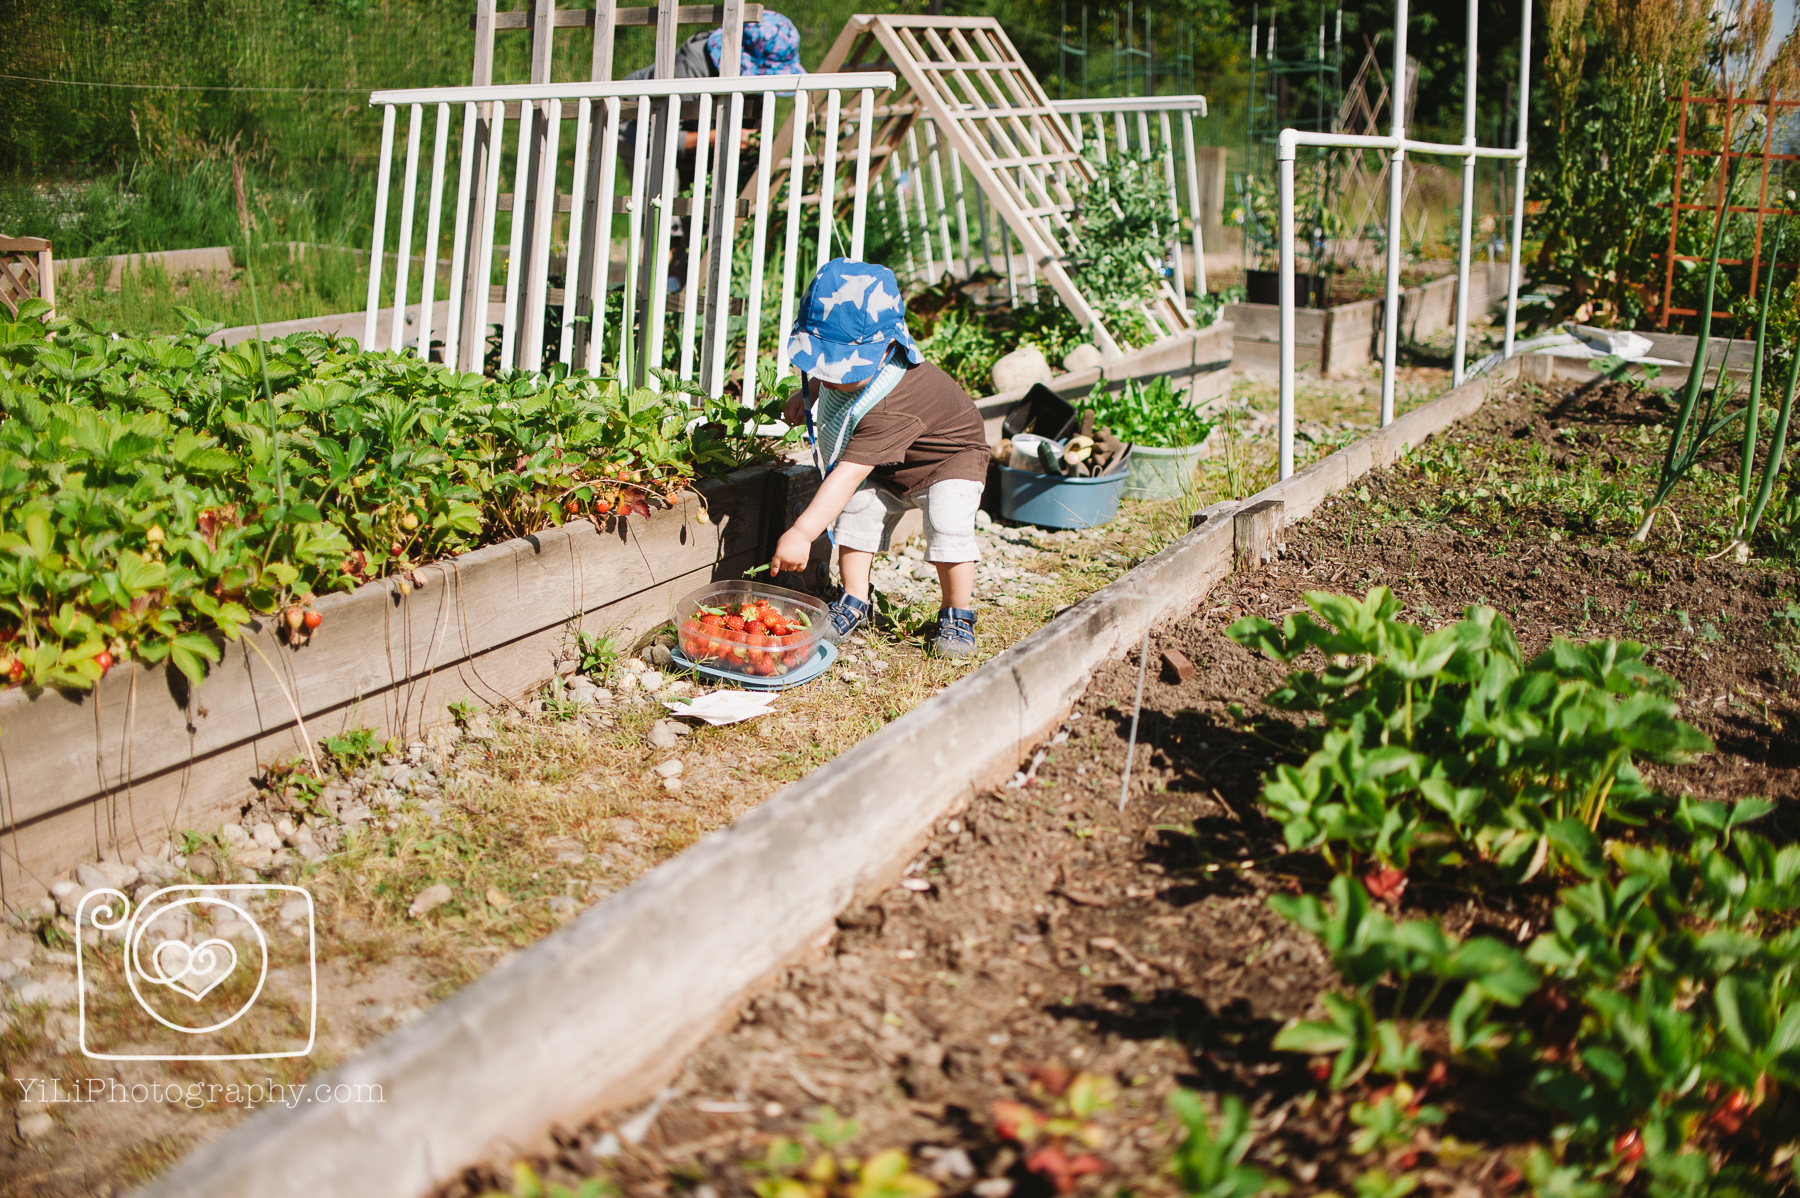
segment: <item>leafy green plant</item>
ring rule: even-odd
[[[1579,646],[1558,637],[1544,653],[1526,663],[1507,622],[1490,608],[1471,608],[1460,622],[1429,632],[1396,618],[1398,604],[1386,587],[1375,587],[1361,600],[1314,592],[1305,596],[1315,615],[1288,615],[1280,628],[1259,617],[1242,618],[1227,630],[1234,640],[1286,663],[1317,650],[1324,668],[1295,670],[1267,700],[1278,708],[1324,714],[1319,746],[1300,767],[1281,765],[1266,781],[1263,796],[1293,849],[1318,848],[1343,869],[1358,859],[1405,870],[1419,854],[1437,870],[1466,862],[1466,852],[1515,881],[1531,878],[1552,859],[1579,872],[1594,872],[1599,848],[1593,834],[1605,813],[1622,802],[1647,798],[1633,759],[1681,762],[1711,748],[1710,740],[1677,717],[1671,680],[1643,663],[1644,647],[1632,642],[1598,641]]]
[[[1260,1170],[1242,1163],[1254,1140],[1248,1108],[1235,1095],[1222,1097],[1216,1127],[1196,1093],[1179,1087],[1168,1096],[1169,1107],[1187,1133],[1174,1152],[1172,1167],[1179,1185],[1189,1198],[1252,1198],[1261,1194],[1286,1192],[1286,1185],[1270,1178]]]
[[[1080,237],[1069,269],[1072,280],[1093,303],[1106,325],[1123,344],[1146,345],[1154,336],[1142,306],[1155,295],[1163,276],[1162,263],[1168,248],[1168,202],[1160,162],[1116,152],[1103,163],[1093,163],[1096,179],[1078,195],[1073,225]]]
[[[1537,977],[1518,950],[1486,936],[1460,943],[1434,920],[1396,922],[1374,907],[1361,882],[1340,873],[1331,883],[1331,906],[1312,895],[1272,896],[1269,906],[1321,941],[1342,976],[1355,987],[1351,995],[1323,995],[1329,1020],[1294,1023],[1274,1039],[1276,1049],[1335,1057],[1328,1080],[1339,1088],[1372,1071],[1401,1078],[1424,1067],[1416,1034],[1420,1021],[1433,1014],[1441,997],[1455,993],[1447,1018],[1450,1049],[1458,1054],[1488,1050],[1504,1039],[1504,1029],[1487,1018],[1496,1004],[1514,1008],[1537,987]],[[1393,1019],[1376,1017],[1377,989],[1391,986]]]
[[[972,304],[957,304],[944,309],[933,323],[930,334],[918,343],[921,354],[949,374],[967,391],[979,395],[990,391],[993,366],[1004,352],[979,311]]]
[[[182,336],[112,339],[29,300],[14,323],[0,325],[0,666],[13,681],[33,686],[88,687],[118,660],[168,661],[195,683],[256,615],[286,614],[290,628],[317,628],[310,597],[388,575],[405,591],[415,566],[580,517],[610,523],[675,503],[699,475],[723,473],[774,449],[756,414],[712,405],[698,422],[683,397],[555,372],[489,381],[395,354],[361,353],[349,342],[311,334],[224,349],[203,339],[217,327],[196,320]]]
[[[1563,890],[1550,929],[1534,941],[1526,954],[1584,1013],[1575,1051],[1562,1053],[1540,1070],[1535,1086],[1546,1099],[1573,1117],[1567,1134],[1620,1155],[1619,1141],[1673,1175],[1691,1169],[1707,1141],[1734,1136],[1749,1122],[1791,1122],[1792,1115],[1770,1100],[1771,1085],[1800,1085],[1800,937],[1790,918],[1800,906],[1800,846],[1779,846],[1747,829],[1775,808],[1760,799],[1720,805],[1683,799],[1672,819],[1675,845],[1624,845],[1615,851],[1616,875]]]
[[[364,727],[349,730],[343,733],[324,738],[320,744],[326,755],[339,770],[347,774],[360,768],[385,752],[391,751],[395,742],[380,738],[376,729]]]
[[[1273,896],[1269,904],[1326,947],[1349,990],[1323,996],[1326,1018],[1284,1027],[1274,1047],[1335,1058],[1317,1076],[1338,1087],[1381,1073],[1398,1079],[1392,1089],[1352,1104],[1353,1150],[1397,1144],[1438,1114],[1402,1090],[1433,1044],[1495,1077],[1530,1078],[1520,1097],[1555,1113],[1557,1157],[1533,1156],[1527,1171],[1542,1193],[1589,1195],[1642,1178],[1648,1195],[1772,1192],[1791,1171],[1789,1144],[1800,1140],[1800,1113],[1787,1098],[1800,1079],[1800,849],[1752,830],[1776,808],[1767,800],[1652,802],[1629,765],[1634,755],[1688,756],[1706,742],[1674,717],[1667,680],[1644,666],[1636,645],[1560,642],[1524,665],[1503,622],[1483,608],[1430,635],[1396,621],[1390,597],[1378,589],[1362,600],[1308,596],[1331,630],[1304,616],[1277,630],[1265,621],[1241,621],[1232,635],[1287,659],[1317,648],[1330,664],[1322,671],[1295,670],[1274,702],[1326,716],[1321,748],[1305,771],[1282,766],[1265,780],[1265,801],[1295,847],[1321,849],[1338,868],[1327,895]],[[1371,891],[1397,906],[1405,876],[1391,866],[1360,880],[1350,873],[1357,859],[1400,865],[1403,842],[1462,888],[1481,881],[1512,905],[1520,884],[1553,858],[1566,876],[1547,925],[1522,950],[1488,936],[1458,940],[1433,919],[1396,919],[1374,905]],[[1592,835],[1594,817],[1632,798],[1604,846]],[[1495,871],[1477,873],[1442,844],[1473,846]],[[1507,830],[1525,829],[1534,848],[1527,861]],[[1315,768],[1335,737],[1349,747]],[[1365,846],[1354,854],[1330,854],[1336,842]]]
[[[1356,1155],[1365,1155],[1378,1149],[1389,1149],[1411,1142],[1419,1129],[1444,1123],[1444,1109],[1423,1102],[1417,1091],[1404,1081],[1387,1088],[1373,1101],[1352,1103],[1349,1113],[1350,1121],[1361,1129],[1352,1139],[1350,1149]]]
[[[1121,440],[1153,448],[1181,448],[1203,444],[1215,425],[1188,404],[1184,393],[1178,390],[1167,376],[1159,375],[1145,381],[1131,378],[1117,393],[1098,386],[1082,400],[1081,407],[1094,412],[1096,425],[1108,427]]]
[[[616,640],[612,635],[577,631],[576,636],[577,671],[601,679],[617,664],[622,652]]]

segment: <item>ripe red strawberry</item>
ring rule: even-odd
[[[701,617],[700,622],[704,625],[712,627],[725,627],[725,619],[722,615],[715,613],[707,613]]]
[[[748,619],[756,618],[758,614],[758,606],[753,602],[748,602],[741,605],[738,612],[743,618]]]
[[[738,632],[744,632],[746,629],[746,621],[742,615],[729,615],[725,617],[725,624],[731,631]]]
[[[764,624],[756,619],[747,619],[744,623],[744,631],[749,634],[760,637],[766,634],[767,630]]]

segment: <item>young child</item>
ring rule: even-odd
[[[928,651],[943,657],[969,657],[976,650],[972,590],[978,553],[973,526],[985,482],[988,453],[983,422],[971,398],[942,369],[925,361],[906,329],[903,295],[892,271],[879,265],[837,258],[822,267],[806,293],[788,345],[803,384],[786,408],[789,423],[807,420],[823,482],[812,501],[777,544],[772,570],[804,570],[813,541],[830,526],[837,546],[844,593],[831,604],[832,636],[840,641],[870,619],[870,570],[874,553],[887,547],[903,512],[916,506],[924,516],[926,559],[937,568],[943,597],[937,625],[928,636]]]

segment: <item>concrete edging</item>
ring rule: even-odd
[[[380,1106],[313,1104],[267,1110],[192,1153],[137,1193],[143,1198],[277,1198],[348,1192],[409,1198],[502,1151],[542,1148],[547,1128],[644,1099],[679,1069],[683,1057],[732,1014],[744,995],[788,962],[829,941],[837,915],[854,900],[892,886],[938,820],[961,809],[980,788],[999,782],[1066,715],[1098,665],[1138,642],[1148,626],[1186,614],[1232,569],[1241,507],[1255,536],[1270,536],[1277,518],[1299,519],[1330,493],[1479,408],[1495,385],[1517,374],[1508,362],[1241,504],[1215,505],[1177,542],[882,730],[454,995],[314,1084],[381,1088]]]

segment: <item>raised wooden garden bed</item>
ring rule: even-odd
[[[550,937],[545,938],[318,1082],[380,1087],[386,1102],[367,1116],[348,1107],[310,1104],[263,1114],[189,1155],[145,1188],[144,1198],[234,1194],[305,1195],[343,1191],[400,1196],[422,1193],[495,1154],[548,1149],[551,1123],[570,1128],[598,1110],[616,1111],[654,1095],[749,990],[831,941],[839,912],[894,885],[934,828],[1008,773],[1062,721],[1099,664],[1137,644],[1147,629],[1192,611],[1215,584],[1278,540],[1284,523],[1310,513],[1325,497],[1474,411],[1516,371],[1508,362],[1245,502],[1206,509],[1192,532],[988,663]]]
[[[224,659],[196,689],[169,667],[121,666],[85,695],[15,689],[0,694],[0,793],[5,799],[0,880],[9,906],[37,898],[60,869],[98,856],[131,860],[162,845],[180,828],[214,828],[246,792],[264,764],[305,752],[287,687],[312,739],[357,726],[408,739],[448,717],[447,705],[465,699],[484,705],[514,700],[557,673],[579,630],[634,635],[667,619],[674,601],[691,589],[766,561],[795,487],[811,490],[812,469],[756,467],[707,483],[677,508],[616,522],[604,532],[585,520],[422,567],[427,583],[404,595],[390,578],[317,601],[325,623],[310,644],[296,651],[281,644],[269,619],[251,637],[257,649],[227,643]]]
[[[1325,308],[1298,308],[1295,313],[1295,355],[1297,368],[1322,377],[1342,376],[1380,359],[1379,339],[1385,306],[1385,298],[1378,296]],[[1233,364],[1245,374],[1274,375],[1279,369],[1279,306],[1272,304],[1229,304],[1224,312],[1234,328]],[[1457,279],[1453,272],[1400,292],[1400,330],[1403,338],[1415,341],[1452,327],[1455,318]],[[1485,313],[1504,300],[1507,292],[1506,263],[1483,263],[1470,266],[1472,312]]]

